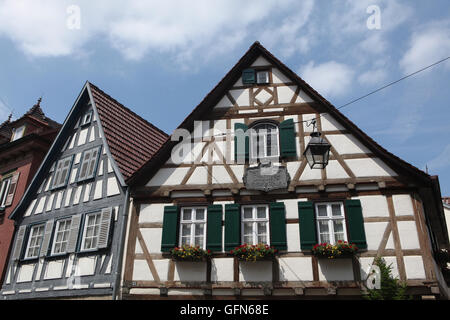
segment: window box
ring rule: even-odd
[[[274,247],[266,244],[260,243],[261,244],[253,245],[245,244],[241,245],[230,251],[230,254],[236,257],[241,261],[253,262],[258,261],[264,261],[273,260],[277,251]]]
[[[211,250],[207,250],[203,249],[198,246],[182,245],[184,246],[173,248],[170,253],[172,260],[177,261],[200,262],[206,261],[210,258],[211,254]]]
[[[344,258],[351,258],[358,250],[357,246],[354,244],[339,240],[335,245],[328,243],[323,243],[317,244],[313,247],[312,252],[317,258],[335,259]]]

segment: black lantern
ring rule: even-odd
[[[308,144],[303,154],[306,158],[309,165],[312,169],[323,169],[328,165],[329,157],[331,146],[326,140],[321,137],[321,133],[313,131],[311,134],[311,139]],[[315,120],[312,124],[315,125]]]

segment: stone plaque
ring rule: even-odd
[[[287,189],[290,182],[290,177],[286,167],[282,166],[277,166],[270,163],[264,164],[260,163],[257,167],[250,167],[246,169],[244,175],[243,180],[244,184],[248,190],[257,190],[266,192],[279,189]]]

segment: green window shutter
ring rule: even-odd
[[[240,245],[240,204],[226,204],[225,207],[225,251],[229,251]]]
[[[300,234],[301,250],[312,250],[312,247],[317,243],[316,236],[316,229],[314,211],[314,207],[313,202],[309,201],[305,201],[303,202],[298,202],[298,208],[299,224]]]
[[[279,127],[280,139],[280,148],[282,157],[297,157],[296,148],[296,138],[295,125],[293,119],[289,119],[280,123]]]
[[[364,226],[364,221],[362,213],[362,209],[360,200],[346,200],[345,203],[346,212],[346,216],[348,224],[349,238],[349,242],[354,243],[360,249],[367,249],[367,245]]]
[[[234,129],[235,131],[234,143],[234,147],[235,161],[238,163],[245,163],[249,158],[249,139],[248,134],[242,134],[247,132],[248,128],[248,126],[242,123],[235,123]],[[240,129],[243,131],[238,131]]]
[[[206,248],[212,251],[221,252],[222,250],[222,205],[209,205],[207,211],[207,235]]]
[[[161,252],[168,252],[172,249],[177,246],[178,217],[179,213],[178,206],[165,206],[164,209],[163,225],[161,245]]]
[[[286,229],[285,210],[285,206],[283,202],[274,202],[270,204],[270,225],[271,245],[275,247],[278,250],[287,250]]]
[[[242,83],[245,84],[252,84],[256,83],[255,69],[244,69],[242,73]]]

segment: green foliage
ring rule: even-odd
[[[204,261],[210,257],[211,255],[211,251],[202,249],[197,245],[197,246],[184,245],[182,246],[173,248],[170,252],[172,259],[180,261]]]
[[[231,255],[238,257],[239,260],[244,261],[250,261],[255,262],[253,261],[272,259],[277,251],[273,246],[269,246],[266,244],[259,243],[261,244],[253,245],[245,244],[241,245],[230,251]]]
[[[395,278],[391,275],[392,265],[387,265],[384,259],[380,257],[375,257],[374,264],[380,268],[381,282],[380,280],[381,288],[377,289],[367,289],[367,294],[362,297],[368,300],[408,300],[412,298],[406,294],[407,287],[406,283],[403,283],[399,280]]]

